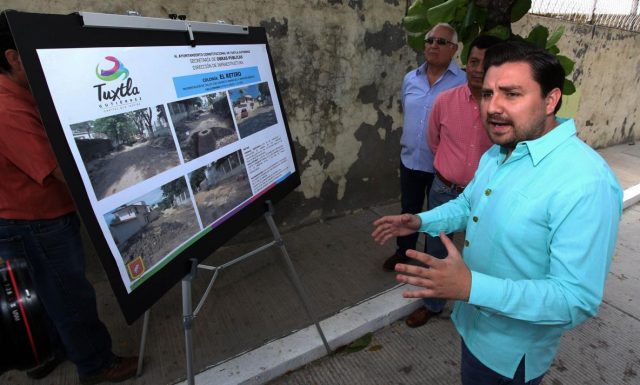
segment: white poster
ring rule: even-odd
[[[56,110],[91,204],[128,292],[132,291],[188,246],[295,171],[295,167],[264,44],[243,45],[46,49],[37,51]]]

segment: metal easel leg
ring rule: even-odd
[[[275,243],[279,248],[286,264],[289,277],[293,284],[302,302],[306,312],[309,317],[314,323],[328,354],[333,353],[326,339],[317,319],[311,310],[308,298],[300,281],[297,273],[292,263],[284,244],[284,242],[281,236],[273,218],[274,209],[271,201],[266,201],[267,209],[264,215],[274,237]]]
[[[138,365],[136,373],[136,376],[139,377],[142,375],[142,371],[146,344],[146,340],[148,332],[148,327],[150,312],[150,307],[144,314],[143,325],[139,351],[138,360]]]
[[[183,326],[185,338],[186,363],[187,367],[187,385],[195,385],[194,371],[193,366],[193,348],[192,329],[194,316],[192,306],[192,281],[195,277],[198,263],[197,259],[193,258],[191,260],[191,268],[190,272],[182,281],[182,293],[183,315]]]

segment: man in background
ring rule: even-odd
[[[436,99],[429,118],[428,133],[428,142],[434,157],[435,178],[428,197],[428,209],[430,210],[456,198],[463,190],[473,177],[481,156],[492,144],[480,118],[479,102],[484,74],[483,64],[485,52],[488,48],[501,42],[499,38],[487,35],[481,35],[471,42],[466,65],[467,84],[442,92]],[[428,298],[423,300],[425,305],[415,310],[406,320],[407,326],[416,327],[424,325],[430,318],[441,313],[446,305],[447,300]],[[437,258],[445,258],[447,254],[446,249],[438,237],[432,237],[426,233],[426,253]],[[453,234],[447,234],[451,239]]]
[[[522,42],[508,42],[488,49],[485,58],[485,76],[481,93],[481,118],[494,145],[482,157],[473,179],[458,197],[428,212],[384,217],[374,222],[373,238],[380,244],[393,237],[418,231],[440,236],[448,252],[446,259],[439,259],[413,250],[406,253],[427,266],[396,265],[399,281],[422,287],[418,290],[402,293],[405,297],[456,299],[451,319],[462,339],[461,376],[463,385],[538,385],[553,361],[563,333],[597,314],[615,247],[622,207],[622,191],[613,173],[604,160],[577,136],[574,120],[557,119],[555,114],[560,107],[565,73],[556,57],[543,49]],[[466,230],[463,259],[454,245],[443,233]]]
[[[118,357],[111,352],[111,338],[105,326],[98,318],[95,291],[85,276],[85,259],[75,207],[53,153],[31,92],[20,56],[8,31],[0,31],[0,174],[2,178],[0,185],[0,256],[4,259],[25,258],[28,263],[36,291],[53,325],[49,330],[53,345],[57,352],[51,359],[28,373],[29,377],[37,379],[48,375],[66,356],[75,364],[82,385],[95,384],[105,381],[118,382],[133,377],[137,367],[137,357]]]
[[[433,156],[427,144],[426,129],[433,102],[440,92],[465,83],[465,74],[452,59],[457,51],[457,33],[450,25],[442,23],[436,25],[425,35],[424,64],[406,74],[404,78],[401,93],[401,100],[404,116],[404,124],[400,143],[401,147],[400,177],[401,189],[401,212],[414,214],[422,211],[425,198],[429,192],[434,177]],[[397,263],[409,261],[405,254],[407,249],[415,249],[418,237],[417,233],[397,238],[397,250],[382,264],[385,270],[392,271]]]

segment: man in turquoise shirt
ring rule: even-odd
[[[494,145],[483,156],[473,180],[458,198],[428,212],[384,217],[375,222],[374,239],[381,244],[393,237],[418,231],[440,236],[447,247],[448,255],[443,261],[413,250],[406,254],[426,264],[429,268],[400,264],[396,265],[399,281],[423,287],[419,290],[405,292],[404,297],[443,298],[457,300],[451,317],[462,338],[462,356],[461,373],[463,384],[539,384],[554,358],[563,332],[576,326],[597,313],[614,249],[622,207],[622,190],[604,159],[577,137],[574,121],[556,119],[555,114],[561,105],[561,91],[565,75],[557,59],[547,52],[524,43],[509,42],[490,48],[485,56],[485,76],[481,98],[481,118]],[[442,234],[466,230],[463,260],[452,242]]]

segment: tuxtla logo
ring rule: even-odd
[[[96,65],[95,72],[96,77],[104,82],[93,86],[97,91],[98,102],[101,103],[99,107],[111,107],[129,105],[136,102],[140,102],[141,98],[135,96],[140,94],[138,87],[134,86],[133,79],[130,75],[130,71],[125,67],[124,63],[114,56],[106,56],[105,59]],[[114,86],[116,80],[118,85]]]

